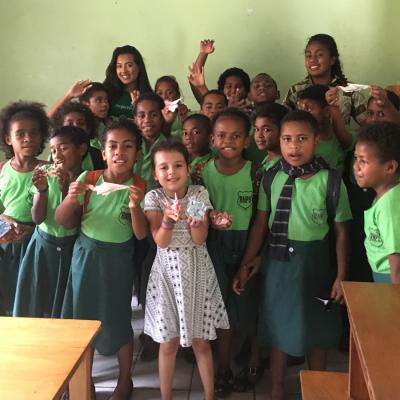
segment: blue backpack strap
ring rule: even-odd
[[[271,168],[265,171],[263,177],[262,182],[264,190],[266,194],[266,196],[269,201],[270,204],[271,202],[271,187],[276,174],[280,169],[280,164],[279,162],[276,164]]]

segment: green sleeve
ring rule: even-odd
[[[400,216],[398,204],[399,199],[391,197],[389,202],[383,207],[380,209],[379,216],[379,226],[378,226],[385,248],[388,252],[388,255],[396,253],[400,253]]]
[[[342,180],[340,190],[340,194],[335,218],[335,222],[344,222],[352,219],[352,216],[350,208],[348,196],[346,187]]]
[[[86,181],[86,177],[87,171],[84,171],[77,179],[77,181],[81,182],[85,182]],[[85,195],[83,194],[81,195],[79,195],[77,199],[79,204],[82,205],[83,205]]]
[[[269,198],[268,200],[263,186],[262,183],[261,183],[259,191],[257,207],[257,210],[267,212],[271,211],[270,210]]]

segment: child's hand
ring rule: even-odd
[[[91,81],[86,79],[87,80],[79,80],[74,83],[68,91],[67,93],[68,97],[73,98],[81,96],[84,92],[92,86],[92,82]]]
[[[336,107],[340,106],[339,105],[339,93],[340,89],[338,87],[334,87],[330,89],[325,93],[325,98],[329,106]]]
[[[194,218],[190,216],[187,218],[187,222],[191,229],[192,228],[198,228],[202,226],[207,226],[208,222],[208,218],[206,214],[203,219],[199,220]]]
[[[37,188],[39,192],[44,192],[48,189],[47,172],[41,169],[35,169],[32,176],[32,181],[33,185]]]
[[[0,244],[3,243],[9,243],[17,239],[17,235],[14,228],[12,229],[2,236],[0,238]]]
[[[129,208],[140,208],[140,204],[144,198],[144,193],[142,189],[137,186],[133,185],[128,186],[129,194]]]
[[[383,107],[386,105],[388,100],[386,91],[382,88],[378,86],[374,85],[372,85],[370,89],[371,93],[371,95],[378,106]]]
[[[131,103],[134,104],[135,104],[140,95],[140,91],[137,89],[133,89],[133,90],[129,92],[131,99]]]
[[[225,212],[211,211],[209,214],[211,225],[214,229],[220,230],[224,230],[230,227],[232,223],[232,219],[230,215],[229,214]]]
[[[84,194],[88,189],[89,191],[87,184],[84,183],[79,181],[74,181],[70,183],[68,191],[68,197],[70,197],[72,199],[76,200],[78,196]]]
[[[206,54],[212,54],[215,50],[214,44],[214,40],[207,39],[200,41],[200,52]]]
[[[172,112],[168,109],[168,106],[165,106],[161,111],[165,122],[169,125],[173,125],[172,124],[177,116],[178,114],[178,108],[176,111]]]
[[[241,266],[235,275],[232,282],[232,290],[238,295],[240,295],[245,289],[245,285],[247,282],[249,278],[249,272],[245,266]]]
[[[331,298],[333,302],[343,304],[344,302],[343,293],[341,284],[342,280],[338,278],[334,281],[331,291],[330,298]]]
[[[61,168],[57,168],[54,174],[58,178],[60,190],[63,193],[67,193],[71,182],[71,176],[69,172]]]
[[[184,121],[187,117],[190,110],[188,108],[185,104],[181,103],[179,103],[178,106],[178,113],[182,121]]]
[[[200,68],[194,63],[187,68],[189,68],[189,72],[188,79],[191,85],[195,87],[201,87],[205,86],[204,66]]]

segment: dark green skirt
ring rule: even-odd
[[[245,249],[248,233],[247,231],[221,231],[210,229],[207,241],[208,250],[215,269],[218,281],[229,319],[231,327],[237,330],[244,336],[255,335],[257,328],[258,307],[260,286],[258,276],[254,276],[246,285],[246,289],[239,297],[232,289],[232,281],[239,268]]]
[[[133,257],[134,253],[134,243],[133,239],[123,243],[111,243],[94,240],[81,233],[74,244],[71,267],[62,312],[62,318],[101,320],[101,327],[93,346],[103,355],[115,354],[121,347],[133,340],[133,332],[131,324],[131,302],[133,285],[134,267]]]
[[[260,342],[268,346],[294,356],[301,356],[315,349],[326,349],[338,344],[341,334],[341,317],[340,306],[336,304],[331,304],[330,311],[326,311],[322,302],[314,298],[329,298],[332,286],[336,276],[336,270],[331,265],[329,257],[329,244],[327,240],[307,242],[290,241],[290,246],[293,250],[290,254],[290,258],[287,262],[268,259],[268,250],[264,253],[262,269],[262,285],[260,318],[258,335]]]
[[[60,237],[60,238],[47,234],[37,226],[31,239],[20,267],[15,298],[13,315],[19,317],[44,317],[59,318],[64,298],[66,285],[70,269],[73,246],[77,236]]]
[[[23,241],[13,241],[13,242],[0,245],[0,315],[11,316],[13,312],[14,300],[20,265],[29,243],[31,236],[27,236]]]

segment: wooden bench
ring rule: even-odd
[[[341,400],[346,399],[348,387],[348,373],[331,372],[309,371],[302,370],[300,373],[300,378],[302,390],[302,400]]]

